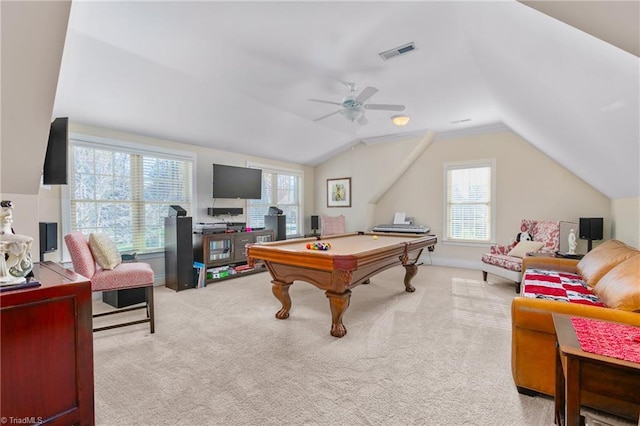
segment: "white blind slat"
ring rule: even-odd
[[[482,165],[453,166],[447,167],[446,177],[447,181],[447,233],[449,238],[453,240],[484,241],[488,242],[491,238],[492,186],[492,166]]]
[[[75,165],[70,170],[70,224],[71,230],[83,232],[86,236],[92,232],[100,232],[112,236],[120,251],[150,252],[164,249],[164,218],[168,213],[170,205],[180,205],[191,212],[193,187],[192,176],[193,160],[181,158],[170,158],[170,154],[155,156],[147,151],[137,152],[129,148],[120,150],[116,147],[106,147],[100,144],[76,143],[72,140],[70,146],[71,164]]]

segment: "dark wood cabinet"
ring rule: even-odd
[[[195,233],[193,237],[193,255],[195,261],[203,263],[207,269],[212,268],[228,266],[234,266],[246,264],[247,260],[246,255],[246,244],[253,243],[268,242],[274,240],[274,234],[272,230],[267,229],[248,232],[218,233]],[[217,279],[207,279],[208,283]]]
[[[90,282],[85,278],[52,262],[43,262],[34,265],[34,277],[41,283],[40,287],[9,291],[0,293],[0,323],[1,335],[0,370],[1,381],[0,398],[0,416],[9,423],[43,423],[61,425],[94,425],[93,333],[92,328],[92,295]]]

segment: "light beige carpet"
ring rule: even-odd
[[[355,287],[344,321],[349,333],[341,339],[330,336],[330,309],[325,293],[305,282],[296,282],[290,290],[293,304],[289,320],[278,320],[273,316],[281,306],[272,294],[268,272],[212,284],[205,288],[177,292],[156,286],[156,333],[150,336],[147,324],[94,333],[96,423],[100,425],[553,425],[553,400],[546,397],[529,397],[518,394],[512,381],[510,367],[510,301],[515,296],[513,284],[492,277],[492,284],[481,282],[481,272],[422,265],[414,281],[416,293],[406,293],[402,282],[404,270],[398,266],[373,277],[370,284]]]

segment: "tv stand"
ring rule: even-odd
[[[204,264],[207,270],[228,266],[231,267],[239,267],[237,273],[226,276],[219,276],[206,279],[206,284],[226,279],[234,278],[253,273],[262,272],[266,270],[262,264],[258,264],[253,268],[247,268],[246,244],[274,241],[274,235],[273,230],[267,229],[254,231],[244,232],[205,233],[200,230],[195,230],[193,234],[193,256],[194,260]]]

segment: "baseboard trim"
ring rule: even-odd
[[[480,271],[482,268],[483,263],[479,260],[475,260],[445,257],[431,256],[431,264],[435,266],[440,266],[458,268],[477,270]]]

